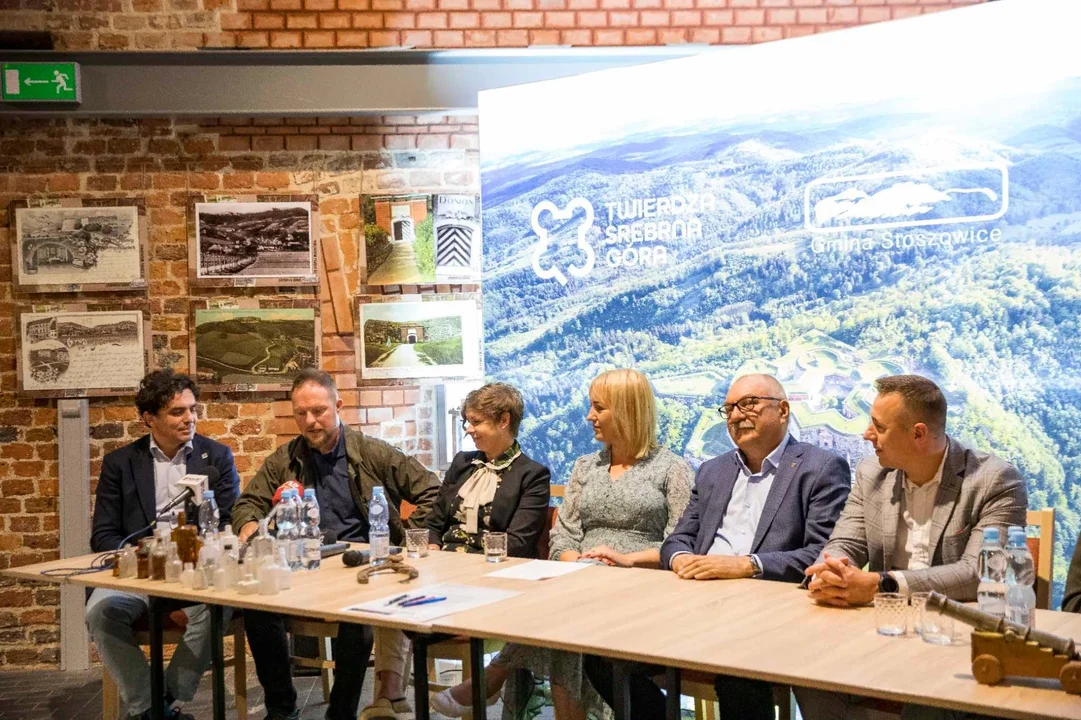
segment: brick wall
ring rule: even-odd
[[[421,387],[398,383],[359,387],[355,372],[353,298],[357,293],[374,291],[362,285],[363,252],[359,216],[361,194],[392,191],[477,191],[476,117],[427,116],[362,119],[272,119],[101,121],[45,120],[0,122],[0,286],[0,569],[58,558],[58,456],[55,401],[29,399],[16,395],[14,309],[19,305],[101,298],[101,294],[14,294],[8,245],[10,232],[9,204],[12,200],[69,197],[143,197],[149,212],[149,294],[154,365],[188,369],[188,298],[277,297],[272,289],[188,289],[188,195],[250,192],[314,193],[319,196],[321,220],[320,288],[323,367],[335,375],[346,407],[342,419],[432,464],[431,407],[419,406]],[[207,393],[198,431],[232,446],[243,482],[251,478],[269,452],[296,433],[285,394]],[[0,581],[0,666],[23,666],[58,662],[58,594],[54,587]],[[94,485],[103,454],[145,434],[130,397],[90,400],[91,474]],[[393,293],[456,291],[458,286],[387,287]],[[280,297],[315,297],[307,290]]]
[[[748,43],[769,41],[977,3],[982,0],[0,0],[0,26],[10,30],[50,30],[61,49],[190,49],[204,47],[285,48],[354,48],[402,46],[445,48],[547,45],[604,46],[682,43]]]

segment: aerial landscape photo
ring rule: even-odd
[[[681,126],[615,124],[606,138],[571,147],[552,136],[550,151],[482,153],[485,248],[485,364],[487,376],[519,386],[531,411],[522,424],[521,444],[564,482],[574,459],[596,447],[586,418],[588,381],[603,369],[635,365],[652,379],[659,398],[661,443],[683,454],[694,466],[733,447],[717,409],[733,379],[750,371],[774,373],[788,389],[793,408],[793,435],[837,451],[854,464],[871,451],[863,439],[875,377],[904,372],[924,374],[942,385],[950,404],[950,435],[1011,460],[1028,480],[1030,508],[1056,507],[1056,598],[1061,592],[1081,514],[1081,225],[1081,77],[1065,77],[1026,93],[1015,105],[972,101],[963,112],[898,98],[772,112],[766,121],[747,116]],[[559,103],[557,86],[535,104]],[[515,112],[509,103],[500,116],[513,128]],[[576,198],[593,208],[594,222],[589,222]]]
[[[215,385],[249,384],[291,386],[292,379],[299,370],[317,365],[315,312],[311,309],[218,309],[214,310],[196,310],[194,338],[197,376],[200,382]]]

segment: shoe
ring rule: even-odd
[[[406,716],[412,715],[413,709],[405,698],[394,700],[387,698],[379,698],[361,711],[360,720],[401,720]]]
[[[452,697],[450,688],[438,693],[431,695],[429,700],[431,709],[445,716],[453,718],[458,718],[463,717],[472,711],[472,707],[463,705],[459,703]],[[491,706],[498,702],[500,695],[498,692],[487,699],[487,705]]]

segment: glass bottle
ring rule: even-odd
[[[167,545],[166,552],[167,553],[166,566],[165,581],[169,583],[179,582],[183,566],[178,556],[175,543],[170,541]]]
[[[136,552],[136,577],[139,579],[148,579],[150,574],[150,538],[142,538],[139,542],[138,548]]]
[[[163,533],[159,531],[154,541],[150,554],[150,579],[158,581],[164,581],[166,577],[167,554],[165,545],[165,541]],[[162,528],[167,532],[169,528]]]

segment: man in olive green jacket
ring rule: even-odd
[[[389,505],[391,542],[401,544],[404,532],[398,506],[405,499],[417,507],[406,524],[422,528],[439,492],[439,479],[414,459],[387,444],[345,426],[338,417],[343,404],[330,374],[309,368],[296,376],[291,397],[294,418],[302,435],[273,452],[233,506],[232,523],[241,541],[246,541],[258,529],[258,521],[270,514],[280,488],[288,483],[314,489],[320,506],[320,530],[343,541],[368,542],[368,506],[374,486],[384,486]],[[284,616],[248,610],[245,614],[246,632],[260,682],[264,689],[268,720],[296,720],[298,713],[290,669],[289,648]],[[373,636],[369,626],[341,623],[334,647],[335,679],[326,714],[327,720],[356,720],[364,676],[372,652]]]

